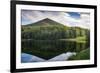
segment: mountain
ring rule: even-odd
[[[25,25],[22,25],[21,29],[22,27],[22,31],[28,31],[26,32],[30,31],[34,31],[40,29],[40,26],[43,30],[44,29],[48,28],[48,30],[51,29],[53,29],[51,30],[58,28],[59,29],[72,30],[76,30],[74,31],[79,30],[87,30],[89,29],[79,27],[75,26],[77,27],[73,27],[65,26],[65,25],[60,23],[48,18],[45,18],[45,19],[38,21],[37,22]]]
[[[63,26],[61,25],[65,26],[64,25],[53,20],[48,18],[41,20],[37,22],[25,25],[22,26],[41,26],[54,25],[59,25]]]

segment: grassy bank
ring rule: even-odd
[[[81,36],[79,37],[66,39],[61,39],[59,40],[70,41],[80,43],[86,43],[87,42],[86,37],[87,36]]]
[[[73,56],[68,59],[70,60],[85,60],[90,59],[90,49],[89,48],[85,50],[84,50]]]

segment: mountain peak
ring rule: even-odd
[[[49,18],[44,18],[46,19],[42,19],[45,20],[52,20]]]
[[[57,22],[49,18],[44,18],[46,19],[43,19],[34,23],[30,24],[27,25],[31,26],[35,26],[33,25],[39,26],[37,25],[41,26],[44,25],[42,26],[46,25],[44,26],[49,25],[62,25],[63,27],[63,24]]]
[[[45,19],[38,21],[40,22],[41,21],[45,22],[43,21],[47,22],[51,22],[49,21],[54,22],[55,22],[55,21],[49,18],[45,18]]]

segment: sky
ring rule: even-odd
[[[82,13],[78,12],[65,12],[51,11],[41,11],[27,10],[22,10],[21,13],[21,21],[22,25],[27,25],[28,24],[37,22],[46,18],[48,18],[60,23],[64,25],[72,27],[76,26],[86,28],[90,28],[90,14],[88,13],[80,12]]]

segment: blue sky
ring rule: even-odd
[[[70,16],[71,17],[76,19],[80,19],[80,13],[76,12],[67,12]]]
[[[34,23],[43,19],[48,18],[52,19],[53,20],[63,24],[67,26],[77,26],[85,28],[89,28],[90,24],[90,14],[88,13],[72,12],[62,12],[48,11],[41,11],[27,10],[22,10],[21,15],[21,21],[22,25],[31,24],[29,23]]]

